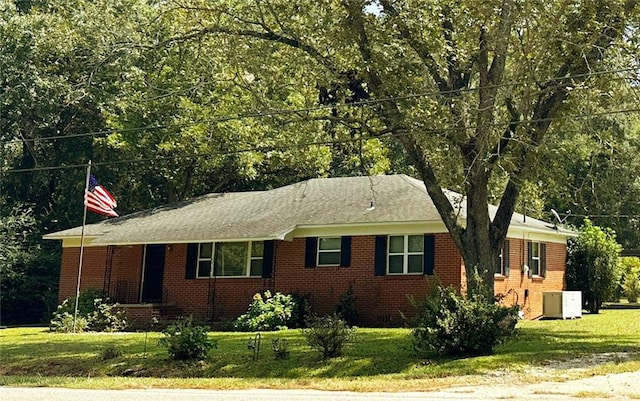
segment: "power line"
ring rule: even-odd
[[[231,151],[222,151],[203,153],[192,153],[179,155],[165,156],[157,156],[152,158],[134,159],[105,162],[93,162],[93,166],[104,166],[111,165],[130,164],[161,160],[196,159],[218,156],[224,156],[252,152],[284,151],[299,148],[304,148],[314,146],[326,146],[351,143],[360,141],[364,138],[357,137],[347,139],[323,141],[317,141],[297,144],[286,146],[267,146],[257,145]],[[592,113],[557,117],[506,122],[495,122],[486,126],[502,126],[513,123],[524,124],[529,124],[541,122],[563,120],[575,120],[600,116],[616,114],[627,114],[640,112],[640,108],[625,109],[604,111],[599,113]],[[73,165],[51,166],[44,166],[22,169],[8,169],[0,170],[0,174],[6,174],[57,170],[77,168],[86,168],[86,164],[77,164]],[[424,134],[439,133],[450,131],[455,131],[459,129],[454,127],[436,129],[421,132]],[[413,134],[408,132],[403,134],[396,134],[388,133],[377,136],[366,138],[369,139],[380,139]],[[474,129],[478,127],[473,126],[466,129]]]
[[[216,123],[253,118],[273,117],[282,115],[301,114],[307,114],[315,111],[330,110],[337,108],[346,108],[375,105],[388,102],[449,95],[473,92],[485,89],[520,86],[540,83],[542,81],[528,81],[512,82],[482,87],[464,88],[446,91],[434,91],[375,99],[367,99],[354,102],[315,106],[293,109],[276,109],[230,115],[225,115],[185,123],[153,125],[139,127],[93,131],[82,133],[52,136],[40,138],[30,138],[16,139],[0,142],[0,146],[14,143],[37,142],[43,142],[61,139],[66,139],[104,135],[119,133],[130,133],[164,129],[187,127],[203,123]],[[625,72],[638,72],[637,68],[622,68],[613,70],[595,71],[569,76],[552,78],[546,81],[564,81],[581,78],[585,78]],[[500,125],[509,124],[513,121],[499,123]],[[619,79],[625,80],[633,78],[620,77]],[[476,127],[468,127],[473,130]]]

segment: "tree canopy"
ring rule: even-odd
[[[548,219],[550,207],[571,215],[577,225],[586,214],[600,225],[615,227],[624,246],[639,247],[637,153],[640,146],[637,119],[637,2],[512,0],[458,1],[325,0],[316,2],[297,0],[229,0],[214,2],[199,0],[75,0],[15,1],[0,3],[0,149],[3,204],[0,216],[7,216],[25,203],[33,208],[34,232],[52,231],[80,224],[84,164],[91,159],[101,180],[116,195],[123,214],[214,191],[267,189],[312,177],[403,172],[422,178],[464,259],[468,278],[480,273],[481,285],[469,284],[469,291],[492,293],[493,274],[512,213],[516,210]],[[441,188],[455,189],[466,195],[468,221],[462,226]],[[488,202],[500,205],[496,216],[489,215]]]

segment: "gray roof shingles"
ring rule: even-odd
[[[422,182],[405,175],[384,176],[313,179],[268,191],[235,193],[208,194],[191,200],[175,203],[85,226],[85,236],[95,238],[93,244],[177,243],[221,240],[282,238],[296,227],[309,226],[442,221],[426,191]],[[525,224],[521,215],[515,214],[511,224],[552,230],[547,223],[527,217]],[[44,236],[48,239],[78,238],[81,234],[81,226]],[[447,191],[449,198],[460,198],[459,194]],[[465,217],[464,203],[462,202],[461,218]],[[495,207],[491,206],[490,213],[495,213]]]

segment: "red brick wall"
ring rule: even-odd
[[[208,279],[185,279],[187,244],[174,244],[167,247],[164,277],[164,286],[167,291],[167,302],[176,305],[183,315],[192,315],[199,318],[218,320],[230,320],[245,312],[252,299],[254,294],[268,288],[269,280],[258,278],[238,278],[220,277]]]
[[[81,292],[90,289],[103,290],[108,247],[85,247],[83,253],[83,260],[82,273],[80,287]],[[60,273],[58,301],[61,302],[67,298],[75,297],[76,293],[80,251],[80,248],[63,248]]]
[[[326,267],[304,268],[304,260],[305,238],[297,238],[292,242],[279,242],[276,251],[275,290],[284,293],[295,293],[307,297],[314,311],[321,314],[333,312],[339,303],[340,296],[346,293],[351,285],[356,299],[356,306],[360,319],[360,325],[397,325],[403,323],[401,313],[411,317],[413,310],[408,298],[409,294],[416,299],[422,299],[435,283],[435,277],[422,275],[400,276],[374,276],[374,236],[352,237],[351,267]],[[436,255],[435,273],[443,284],[460,287],[461,267],[461,260],[449,236],[445,234],[437,234],[435,243]]]
[[[546,277],[529,277],[523,270],[523,265],[527,263],[528,258],[526,241],[519,239],[509,239],[509,246],[510,272],[509,277],[496,276],[494,287],[496,294],[506,294],[505,303],[510,304],[518,304],[524,312],[526,318],[532,319],[542,315],[542,293],[546,291],[559,291],[565,289],[565,278],[566,248],[565,244],[551,243],[546,243]]]
[[[374,236],[358,236],[352,238],[351,267],[304,267],[305,238],[297,238],[292,241],[276,241],[275,262],[272,279],[245,278],[185,279],[187,244],[173,244],[166,247],[164,276],[165,301],[174,306],[180,314],[221,321],[230,320],[245,312],[255,293],[268,289],[284,293],[293,293],[307,297],[314,311],[318,313],[331,313],[338,304],[340,296],[353,288],[361,325],[398,325],[403,323],[401,313],[411,317],[413,310],[407,295],[421,300],[436,283],[453,286],[464,292],[466,281],[462,260],[449,234],[435,234],[435,276],[374,276]],[[507,293],[506,303],[518,303],[530,319],[542,314],[542,291],[559,290],[564,289],[564,267],[566,254],[565,245],[547,243],[547,274],[545,278],[529,278],[522,273],[522,264],[527,260],[526,247],[522,240],[511,239],[510,244],[510,277],[496,277],[495,293]],[[140,279],[142,270],[143,246],[113,247],[110,254],[107,248],[86,248],[81,289],[103,288],[109,257],[112,261],[110,281],[112,292],[116,282],[127,282],[134,293],[135,303],[139,298]],[[63,248],[60,282],[60,299],[75,295],[78,254],[78,248]],[[525,298],[524,290],[530,290]]]

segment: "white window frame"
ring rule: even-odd
[[[254,256],[252,253],[252,245],[256,242],[262,242],[264,241],[236,241],[234,242],[223,242],[201,243],[198,244],[198,253],[196,277],[202,279],[206,279],[214,277],[221,278],[244,278],[242,277],[252,278],[261,277],[261,275],[251,275],[251,265],[254,260],[263,260],[263,270],[264,268],[264,242],[263,244],[263,255],[259,256]],[[244,265],[244,273],[241,275],[216,275],[215,272],[216,248],[217,245],[223,245],[225,244],[246,244],[247,248],[247,253]],[[201,258],[201,246],[211,244],[211,258]],[[209,275],[201,275],[200,270],[201,262],[209,262]]]
[[[540,245],[541,243],[537,241],[531,241],[531,250],[532,255],[530,255],[531,265],[529,267],[532,276],[541,277],[540,270],[541,266]],[[535,269],[533,265],[534,265],[535,263]]]
[[[318,237],[317,243],[316,258],[316,267],[323,267],[340,266],[340,261],[342,256],[341,251],[342,253],[342,237],[338,236],[339,237]],[[338,259],[337,263],[321,264],[320,260],[321,252],[326,254],[330,253],[334,254],[338,253]],[[323,239],[338,239],[338,245],[337,249],[321,249],[321,244]]]
[[[424,234],[408,234],[406,235],[389,235],[387,238],[387,259],[386,263],[387,267],[387,275],[424,275],[424,242],[420,251],[409,252],[409,237],[422,237],[422,241],[424,241]],[[390,257],[403,255],[403,271],[400,273],[390,272]],[[422,263],[422,270],[419,272],[408,272],[409,264],[409,256],[414,256],[420,254]],[[391,237],[403,237],[403,252],[391,253]]]

